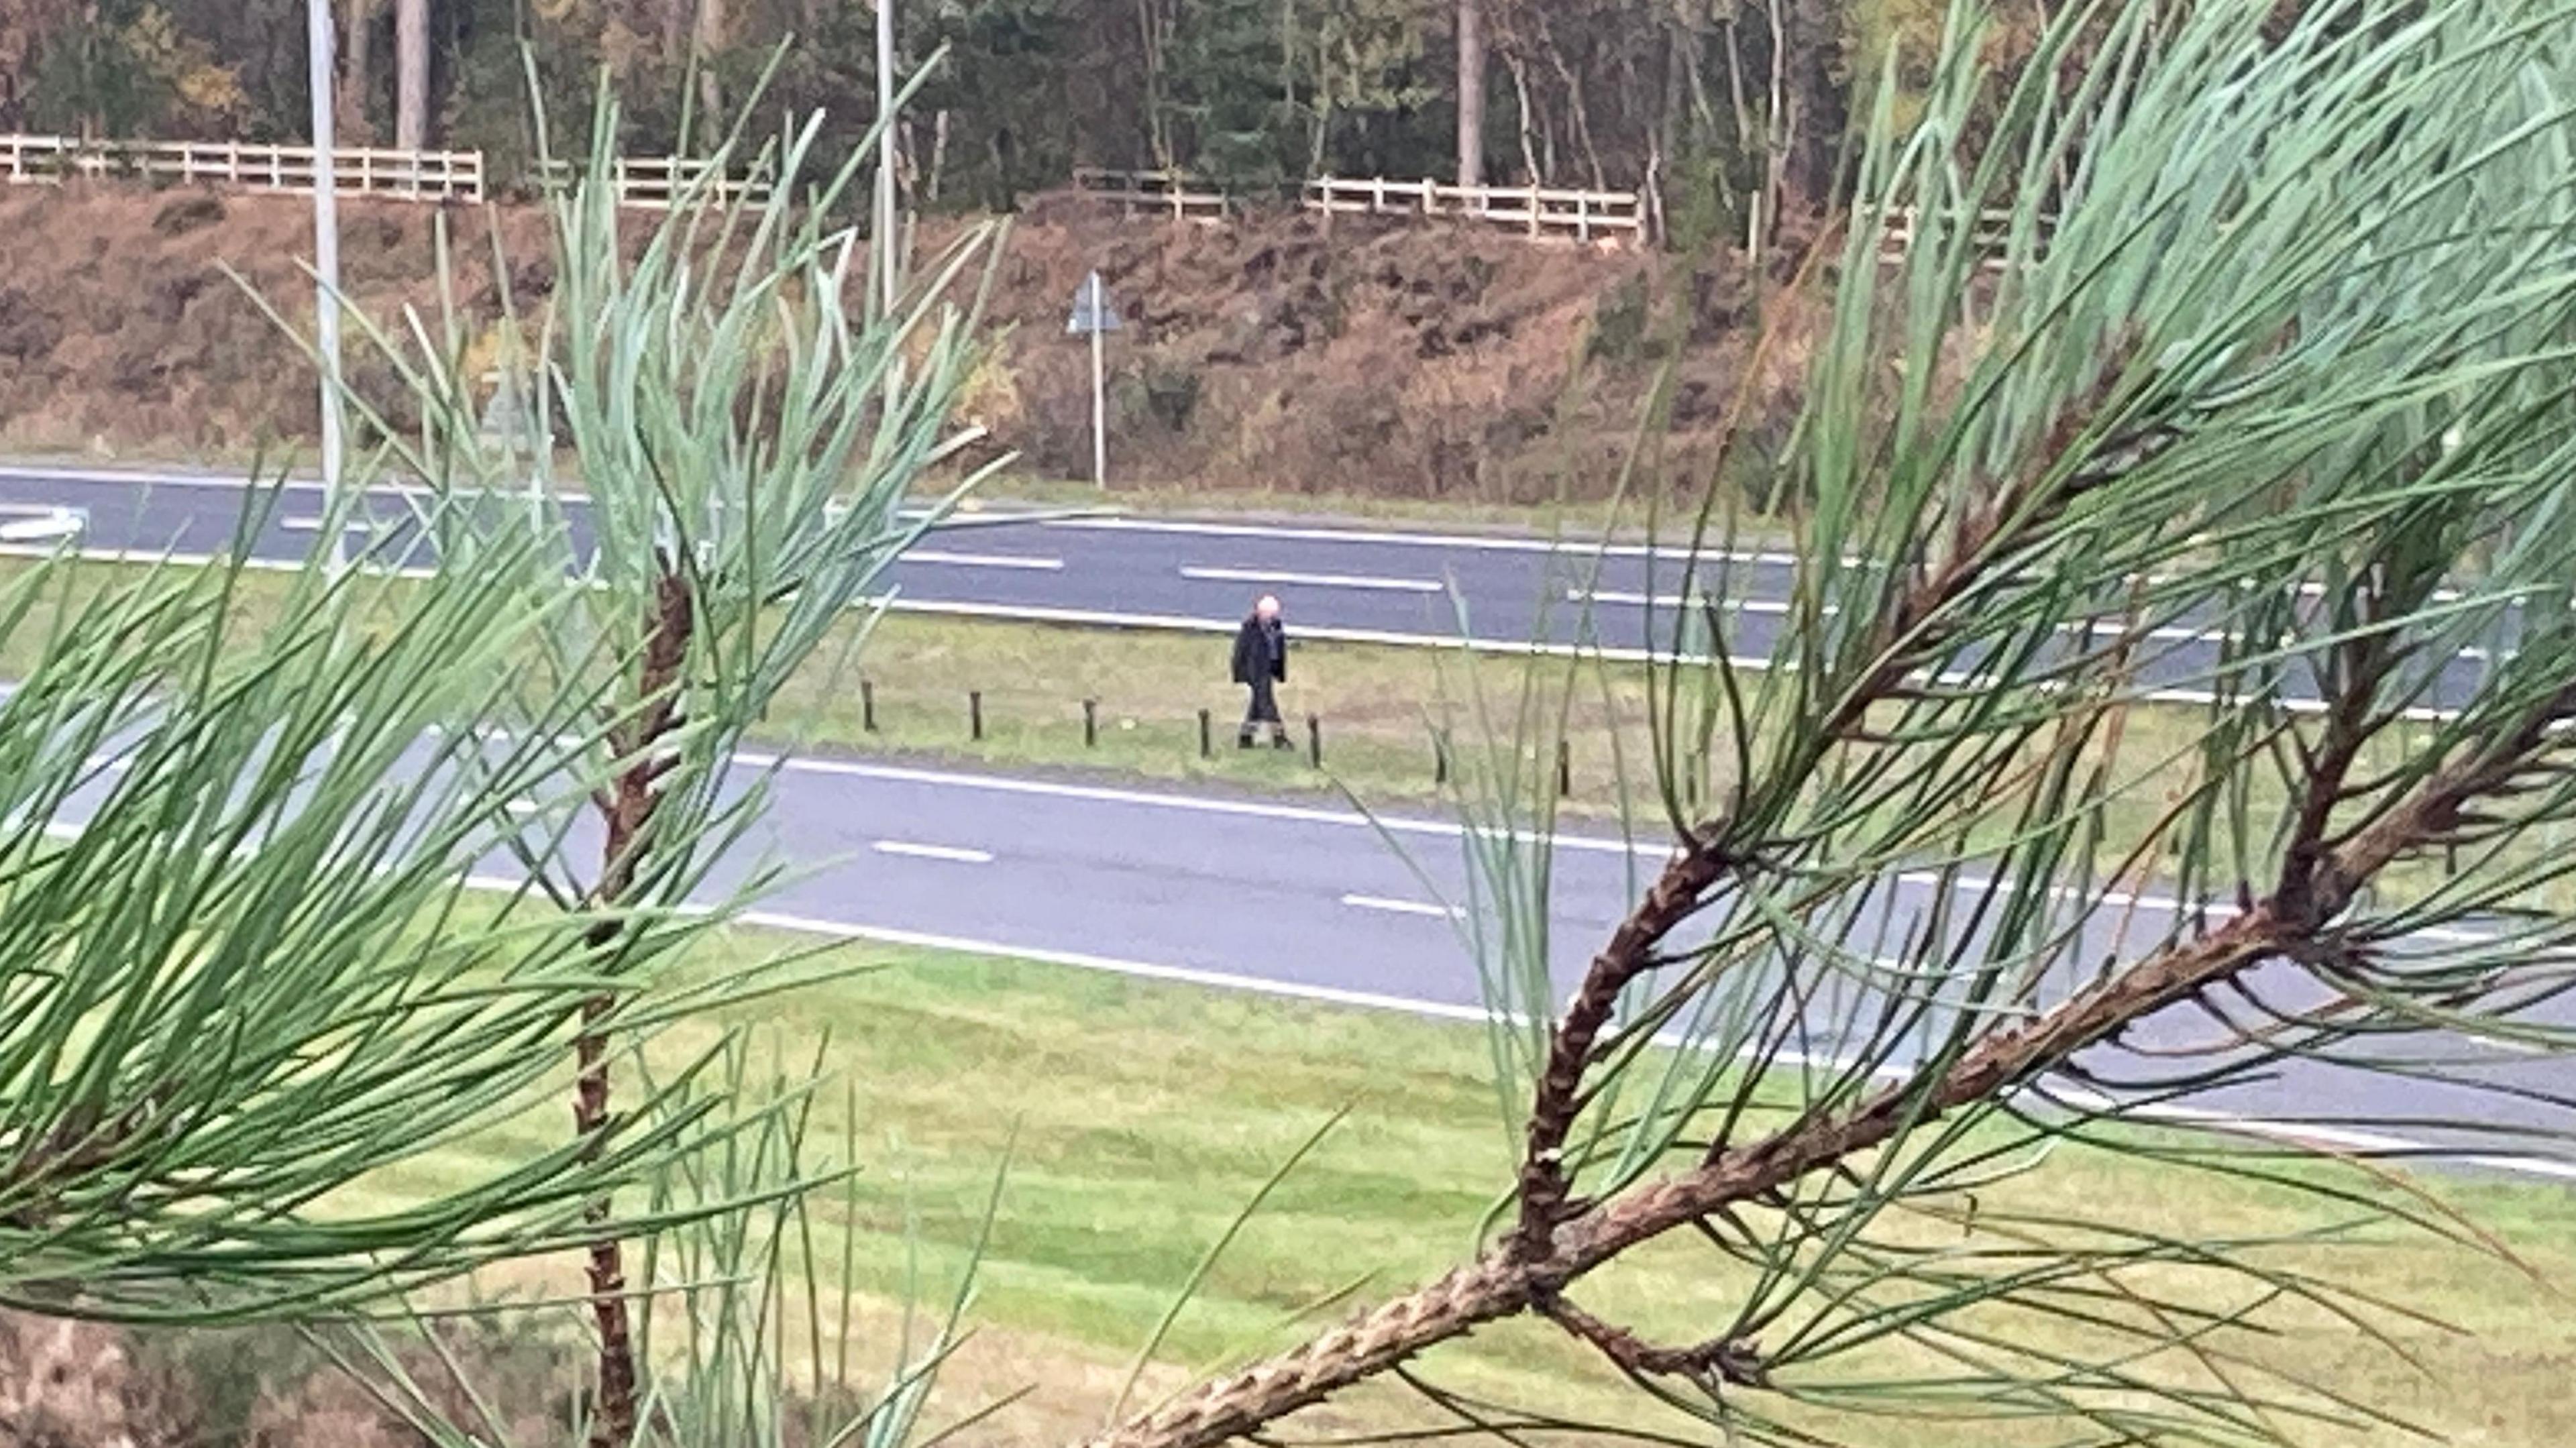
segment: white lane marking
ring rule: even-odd
[[[1438,593],[1445,587],[1441,582],[1422,579],[1225,567],[1183,566],[1178,569],[1180,577],[1191,580],[1267,584],[1286,586],[1422,593]]]
[[[281,530],[292,532],[320,533],[323,529],[325,519],[315,516],[289,516],[280,520]],[[341,524],[343,531],[354,532],[371,532],[374,526],[371,521],[354,519]]]
[[[1328,1004],[1389,1011],[1425,1018],[1483,1024],[1491,1018],[1485,1009],[1383,994],[1272,980],[1259,977],[887,927],[866,926],[789,913],[754,910],[737,917],[745,924],[789,932],[1064,966],[1112,974]],[[2166,1103],[2149,1103],[2122,1108],[2120,1115],[2304,1144],[2435,1155],[2499,1172],[2576,1181],[2576,1163],[2527,1156],[2448,1154],[2432,1144],[2394,1135],[2226,1113]],[[2096,1110],[2117,1103],[2079,1087],[2058,1087],[2054,1092],[2069,1101],[2089,1100]],[[1874,1075],[1906,1075],[1911,1068],[1888,1066]],[[1850,1064],[1820,1057],[1812,1063],[1829,1069]],[[518,889],[513,882],[490,882],[486,888]]]
[[[504,808],[507,813],[523,817],[537,814],[542,807],[538,801],[526,797],[512,798],[505,802]]]
[[[35,467],[0,465],[0,480],[240,490],[252,481],[237,475],[185,473],[144,470]],[[367,486],[363,495],[405,499],[430,499],[441,495],[442,490],[411,484],[379,482]],[[256,481],[260,488],[320,492],[326,486],[319,479],[266,477]],[[510,498],[524,498],[525,488],[458,487],[444,491],[447,496],[475,496],[487,493]],[[554,502],[588,504],[588,494],[575,490],[553,490],[548,495]]]
[[[10,520],[0,524],[0,541],[24,543],[56,541],[80,536],[87,526],[88,515],[85,509],[62,506],[9,504],[0,506],[0,516],[7,516]]]
[[[1020,555],[958,552],[916,548],[904,552],[895,560],[898,564],[919,563],[951,566],[1042,571],[1061,571],[1065,565],[1061,558]]]
[[[1350,907],[1443,919],[1460,919],[1463,913],[1455,907],[1405,899],[1361,894],[1345,894],[1340,897],[1340,903]]]
[[[1566,602],[1650,608],[1663,611],[1705,607],[1709,594],[1651,594],[1626,590],[1566,588],[1563,595]],[[2165,624],[2147,629],[2135,637],[2158,642],[2194,642],[2220,644],[2235,642],[2237,637],[2224,630]],[[1794,606],[1786,600],[1727,597],[1718,600],[1721,611],[1749,615],[1787,616]],[[2069,622],[2054,626],[2057,632],[2110,641],[2124,636],[2115,621]],[[2457,651],[2456,658],[2481,661],[2490,658],[2490,651],[2480,646],[2465,646]],[[1841,609],[1828,603],[1819,610],[1824,616],[1838,616]],[[2286,634],[2278,644],[2289,648],[2296,640]]]
[[[1671,545],[1582,543],[1528,536],[1456,534],[1127,517],[1047,519],[1041,526],[1077,529],[1314,542],[1376,544],[1502,552],[1564,554],[1587,557],[1658,558],[1686,560],[1694,556],[1690,549]],[[1743,551],[1702,549],[1696,557],[1779,567],[1793,566],[1801,561],[1799,555],[1777,551]]]
[[[882,854],[958,863],[991,864],[995,857],[989,852],[977,849],[880,838],[873,842],[872,849]]]
[[[1464,827],[1454,822],[1402,816],[1371,817],[1357,812],[1216,797],[1162,793],[998,775],[980,775],[843,760],[780,756],[748,750],[735,752],[735,763],[753,769],[778,768],[786,771],[942,787],[977,789],[995,793],[1078,800],[1247,818],[1259,818],[1456,839],[1464,836]],[[1670,844],[1625,842],[1603,837],[1559,834],[1551,838],[1556,847],[1636,856],[1660,861],[1673,853]]]
[[[1351,628],[1299,626],[1297,636],[1307,640],[1463,650],[1467,652],[1696,666],[1713,662],[1705,655],[1678,655],[1667,651],[1534,641],[1510,641]],[[873,595],[857,600],[860,606],[882,606],[896,612],[1216,634],[1233,634],[1240,621],[1112,611],[906,599],[898,595]],[[79,556],[95,562],[205,566],[219,562],[217,555],[132,549],[82,549]],[[2130,702],[2211,705],[2220,702],[2212,691],[2162,687],[2130,695]],[[2417,706],[2400,711],[2399,717],[2411,722],[2451,722],[2458,711]],[[307,566],[299,561],[250,558],[240,564],[246,570],[296,572]],[[368,565],[369,574],[413,579],[434,577],[433,567],[408,565],[390,569]],[[2291,713],[2321,713],[2325,707],[2317,700],[2287,697],[2274,701],[2276,706]],[[52,558],[54,550],[0,543],[0,557]],[[1773,663],[1768,657],[1728,656],[1727,663],[1737,669],[1767,671]],[[1978,681],[1972,674],[1943,675],[1944,684],[1971,685]]]
[[[1705,606],[1708,595],[1648,594],[1625,590],[1567,588],[1564,594],[1566,602],[1647,607],[1664,610]],[[1721,601],[1721,609],[1732,612],[1771,615],[1785,615],[1793,608],[1789,601],[1730,597]],[[1837,612],[1828,605],[1826,613]]]

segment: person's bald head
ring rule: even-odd
[[[1265,595],[1256,600],[1255,615],[1264,620],[1276,619],[1281,614],[1281,604],[1275,596]]]

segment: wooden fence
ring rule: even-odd
[[[310,194],[315,186],[316,152],[312,147],[231,142],[170,142],[131,140],[94,140],[48,135],[0,134],[0,179],[10,184],[56,183],[71,177],[135,179],[157,184],[220,184],[253,189]],[[481,152],[415,151],[344,147],[332,149],[334,194],[418,200],[482,201],[487,193],[484,163]]]
[[[1588,243],[1598,238],[1643,238],[1646,226],[1638,193],[1525,186],[1452,186],[1432,180],[1349,179],[1326,176],[1305,183],[1304,208],[1329,214],[1343,213],[1454,218],[1517,230],[1532,238],[1559,237]]]
[[[1172,171],[1124,171],[1077,167],[1072,178],[1076,189],[1098,200],[1120,206],[1125,214],[1153,213],[1180,219],[1211,221],[1224,219],[1234,205],[1228,196],[1205,183]]]
[[[759,171],[747,176],[712,175],[708,160],[662,155],[658,157],[621,157],[613,159],[611,178],[620,207],[667,210],[694,187],[703,187],[707,199],[722,204],[741,200],[755,205],[767,202],[772,188],[765,174]],[[572,162],[556,158],[544,168],[543,179],[550,187],[565,184],[576,172]]]

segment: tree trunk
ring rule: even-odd
[[[1813,212],[1827,211],[1842,199],[1836,193],[1842,148],[1849,126],[1849,96],[1840,74],[1844,43],[1839,20],[1833,8],[1811,4],[1789,5],[1781,43],[1785,49],[1790,112],[1795,121],[1785,160],[1785,180],[1801,204]]]
[[[699,126],[705,150],[712,151],[726,133],[728,118],[715,61],[722,48],[727,21],[724,0],[698,0],[693,38],[693,53],[698,91]]]
[[[368,121],[371,80],[371,47],[374,0],[347,0],[341,34],[342,70],[335,119],[338,133],[347,144],[369,144],[374,138]]]
[[[426,144],[427,129],[429,61],[428,0],[396,0],[396,80],[397,92],[395,144],[398,149],[419,150]]]
[[[1483,124],[1485,105],[1486,44],[1483,25],[1482,0],[1457,0],[1456,15],[1457,69],[1457,183],[1464,188],[1483,184]]]

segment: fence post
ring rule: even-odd
[[[1213,757],[1212,714],[1210,709],[1203,707],[1197,711],[1199,739],[1199,751],[1201,759],[1209,759]]]
[[[1422,213],[1427,217],[1437,215],[1436,200],[1436,181],[1426,176],[1423,181],[1422,198]]]
[[[1310,713],[1307,717],[1309,744],[1310,766],[1318,769],[1322,768],[1323,748],[1320,720],[1318,715]]]
[[[1591,238],[1591,228],[1589,212],[1590,193],[1578,191],[1576,197],[1576,216],[1578,236],[1579,241],[1588,244]]]
[[[978,743],[984,739],[984,723],[982,695],[980,690],[969,690],[970,719],[970,739]]]
[[[1086,698],[1082,701],[1084,742],[1086,748],[1096,747],[1097,737],[1097,700],[1093,698]]]
[[[1556,756],[1557,776],[1557,791],[1560,796],[1571,793],[1571,771],[1570,742],[1561,738],[1557,742]]]

